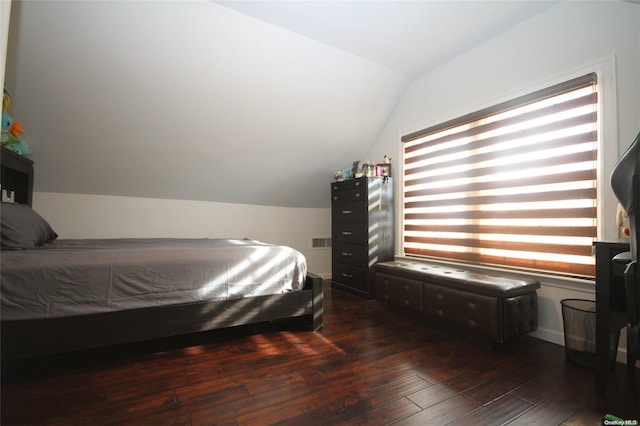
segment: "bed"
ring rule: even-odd
[[[304,256],[292,248],[246,239],[177,239],[173,238],[123,239],[60,239],[48,223],[31,208],[33,181],[33,162],[2,148],[2,189],[14,203],[2,202],[1,303],[1,359],[14,359],[81,350],[237,326],[295,318],[305,321],[309,329],[316,331],[322,327],[322,278],[307,271]]]

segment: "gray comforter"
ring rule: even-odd
[[[208,300],[228,299],[279,293],[302,289],[307,271],[306,260],[300,252],[285,246],[278,246],[250,240],[206,239],[104,239],[100,240],[58,240],[35,249],[8,251],[1,251],[1,320],[35,319],[86,314]]]

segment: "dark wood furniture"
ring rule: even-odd
[[[322,326],[322,278],[308,273],[304,290],[275,295],[248,297],[240,299],[222,300],[137,309],[89,315],[33,320],[2,321],[1,336],[2,344],[1,349],[2,359],[14,359],[53,354],[148,340],[231,327],[308,316],[310,329],[319,330]]]
[[[274,295],[247,297],[239,299],[207,301],[96,314],[44,319],[1,321],[1,359],[13,359],[52,354],[140,341],[256,323],[278,321],[291,318],[307,319],[310,330],[319,330],[323,325],[323,304],[322,277],[308,272],[303,290]],[[33,183],[33,162],[3,149],[1,158],[2,174],[1,188],[16,191],[15,200],[27,204],[31,204]]]
[[[617,241],[597,241],[593,243],[595,249],[596,263],[596,345],[594,378],[596,395],[603,395],[606,389],[611,364],[610,353],[610,339],[612,334],[617,333],[627,325],[627,320],[625,303],[624,266],[613,261],[613,257],[617,254],[629,251],[629,243]]]
[[[33,161],[17,154],[4,147],[1,147],[1,153],[0,180],[3,190],[8,190],[15,191],[15,202],[26,204],[32,206],[32,199],[34,175],[34,170]]]
[[[374,265],[377,298],[407,310],[414,311],[433,322],[455,331],[461,331],[465,334],[486,338],[495,343],[504,343],[537,329],[538,315],[537,289],[541,286],[537,280],[521,278],[504,274],[486,273],[454,266],[448,266],[416,261],[391,261]]]
[[[394,256],[393,215],[393,184],[391,178],[375,177],[365,177],[331,183],[332,211],[332,286],[368,298],[375,298],[375,287],[371,267],[374,263],[392,260]]]

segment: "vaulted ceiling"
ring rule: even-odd
[[[346,51],[394,70],[413,79],[555,4],[559,0],[535,1],[465,1],[459,0],[383,1],[215,1],[216,3],[330,46]]]
[[[6,72],[7,86],[14,99],[10,114],[25,127],[24,140],[33,147],[32,159],[36,162],[36,191],[185,199],[297,207],[326,207],[329,203],[327,187],[334,171],[365,157],[411,80],[555,4],[542,1],[436,1],[414,2],[392,1],[316,1],[119,2],[13,1]]]

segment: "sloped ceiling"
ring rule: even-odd
[[[257,1],[235,0],[231,1],[215,1],[216,3],[323,43],[352,53],[404,74],[413,79],[483,42],[555,4],[558,0],[522,1],[464,1],[460,0],[384,1]]]
[[[183,199],[298,207],[328,207],[328,187],[333,171],[365,157],[411,79],[553,4],[544,2],[171,2],[13,1],[6,72],[7,87],[14,98],[10,114],[24,125],[24,140],[33,147],[32,159],[36,162],[36,191]]]

